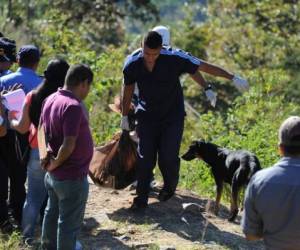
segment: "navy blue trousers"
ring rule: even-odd
[[[1,224],[6,220],[8,219],[8,207],[7,203],[8,193],[8,171],[7,167],[4,163],[2,159],[0,158],[0,224]],[[0,156],[1,157],[1,154]]]
[[[139,154],[137,168],[137,178],[138,182],[137,189],[137,196],[136,200],[138,203],[147,204],[148,200],[148,195],[150,190],[149,186],[152,176],[152,172],[158,160],[158,165],[163,177],[164,185],[163,189],[169,192],[175,192],[179,178],[180,162],[179,153],[184,125],[184,118],[171,122],[155,122],[155,123],[140,121],[138,122],[137,131],[139,137],[138,154]]]

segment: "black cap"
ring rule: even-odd
[[[5,37],[0,37],[0,62],[16,62],[16,45],[14,40],[9,39]]]
[[[36,46],[32,45],[23,45],[19,50],[17,55],[17,59],[20,61],[18,62],[34,63],[39,61],[40,59],[40,52],[38,48]]]

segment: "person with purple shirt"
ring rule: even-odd
[[[45,135],[47,139],[47,150],[51,156],[49,161],[42,165],[47,171],[45,178],[45,184],[49,197],[47,206],[45,212],[42,230],[41,249],[74,250],[76,245],[76,239],[84,217],[85,206],[87,201],[89,187],[87,179],[88,169],[93,153],[93,143],[87,115],[83,107],[82,102],[88,95],[93,78],[93,74],[91,70],[88,66],[81,64],[71,66],[67,73],[65,81],[64,87],[48,97],[43,106],[40,124],[44,127]]]

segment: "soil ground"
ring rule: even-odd
[[[130,191],[129,188],[117,191],[96,186],[90,182],[90,192],[85,215],[84,224],[80,236],[80,240],[85,249],[89,250],[108,249],[118,250],[119,249],[219,249],[264,249],[262,242],[248,242],[244,238],[239,225],[240,221],[240,215],[237,219],[235,223],[228,222],[229,211],[226,207],[222,206],[218,217],[213,214],[209,211],[213,203],[211,200],[202,198],[192,192],[185,190],[177,190],[176,195],[166,202],[158,202],[157,198],[158,192],[152,192],[149,202],[149,206],[144,213],[135,213],[129,210],[135,191]],[[188,203],[194,203],[184,209]]]

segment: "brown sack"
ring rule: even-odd
[[[130,184],[135,180],[136,170],[136,143],[125,135],[125,136],[119,133],[114,135],[112,140],[103,146],[97,147],[94,149],[94,153],[89,169],[89,175],[95,184],[105,187],[108,187],[116,189],[120,189],[124,188]],[[122,142],[120,144],[120,138]]]

